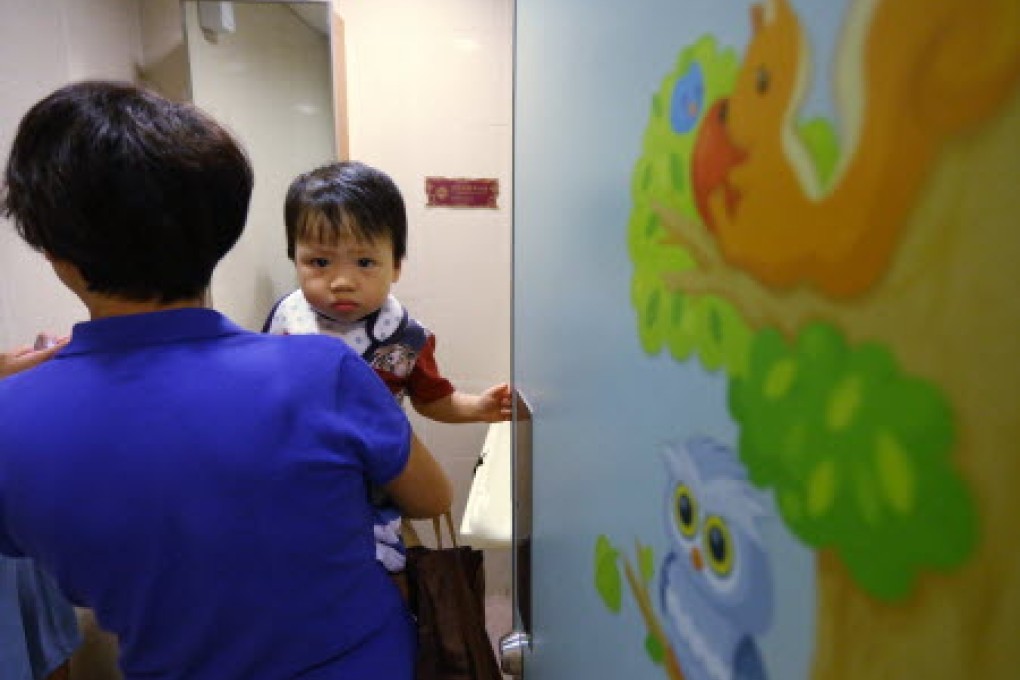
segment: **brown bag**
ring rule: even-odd
[[[447,512],[444,517],[453,545],[444,548],[439,519],[433,518],[437,549],[432,549],[421,545],[409,524],[404,527],[408,546],[406,568],[409,590],[409,604],[417,620],[418,649],[416,667],[416,680],[503,680],[485,625],[483,553],[467,546],[458,546],[451,515]]]

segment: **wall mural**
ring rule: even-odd
[[[758,642],[780,605],[758,523],[772,517],[814,554],[817,569],[812,677],[924,677],[928,667],[939,677],[1000,677],[1015,652],[1000,649],[1020,627],[1020,561],[1015,524],[1020,508],[1008,481],[1020,482],[1016,459],[1018,388],[1009,376],[997,377],[994,361],[1012,359],[1019,329],[1015,269],[996,266],[998,249],[1017,255],[1020,235],[1007,232],[1012,204],[1003,202],[1017,186],[1020,133],[1020,4],[1010,0],[862,0],[845,4],[840,43],[830,65],[813,56],[798,14],[786,0],[752,6],[750,42],[735,49],[708,35],[683,49],[653,98],[640,158],[633,169],[628,244],[634,268],[631,296],[643,349],[724,374],[739,438],[732,446],[699,435],[662,444],[665,531],[672,549],[656,556],[646,540],[600,535],[594,547],[594,587],[610,612],[637,605],[648,629],[634,638],[669,678],[769,678]],[[829,69],[838,109],[835,119],[798,115],[813,69]]]

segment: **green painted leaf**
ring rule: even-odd
[[[650,634],[648,634],[645,639],[645,649],[653,663],[657,665],[663,665],[665,661],[665,651],[662,645],[656,637]]]
[[[619,613],[622,606],[622,582],[619,567],[617,561],[618,552],[613,548],[605,536],[599,536],[595,548],[595,588],[607,608],[614,613]]]
[[[915,507],[917,481],[908,454],[894,437],[886,433],[879,433],[876,443],[875,460],[879,483],[886,499],[893,509],[902,514],[910,513]]]
[[[807,492],[807,513],[813,518],[821,517],[831,510],[836,494],[836,478],[835,463],[829,459],[817,465],[809,476]]]

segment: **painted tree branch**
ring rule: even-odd
[[[626,578],[650,633],[661,646],[665,653],[664,663],[668,677],[672,680],[686,680],[678,661],[658,618],[653,609],[647,589],[644,584],[637,576],[629,560],[624,555],[622,559]]]
[[[753,329],[769,325],[774,326],[790,338],[795,337],[797,329],[811,318],[832,318],[840,311],[838,306],[821,298],[818,294],[803,286],[782,290],[774,290],[760,283],[745,271],[726,262],[713,236],[698,222],[656,202],[653,208],[666,232],[660,241],[663,246],[681,247],[694,261],[696,268],[680,272],[665,272],[661,276],[667,290],[694,295],[716,295],[730,302]]]

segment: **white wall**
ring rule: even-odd
[[[141,60],[138,0],[3,0],[0,4],[0,127],[0,156],[5,164],[18,121],[32,104],[60,85],[83,78],[134,79],[136,66]],[[9,347],[31,341],[39,330],[66,332],[72,324],[85,318],[85,308],[56,280],[44,259],[23,245],[7,221],[0,218],[0,347]]]
[[[436,333],[439,365],[461,390],[478,391],[510,377],[512,78],[512,0],[375,0],[355,3],[340,0],[334,6],[345,22],[350,156],[388,171],[400,187],[407,203],[409,222],[408,257],[395,291],[414,315]],[[486,425],[440,425],[413,415],[415,429],[453,477],[457,497],[454,508],[458,523]],[[424,177],[499,178],[499,210],[425,208]],[[503,561],[504,571],[490,570],[491,585],[508,589],[508,557],[493,555],[488,562]]]

